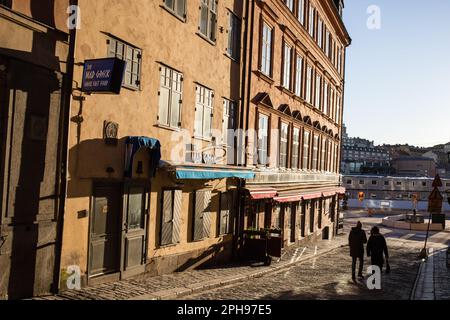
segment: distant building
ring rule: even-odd
[[[436,154],[436,153],[432,151],[429,151],[425,153],[422,156],[422,157],[434,159],[433,160],[436,162],[438,162],[439,158],[438,154]]]
[[[421,157],[401,157],[394,160],[393,163],[393,167],[397,175],[401,176],[418,177],[427,177],[434,178],[437,173],[436,169],[437,169],[436,163],[433,159],[429,158]]]
[[[343,138],[343,150],[341,166],[341,170],[343,174],[388,174],[392,172],[390,164],[391,158],[390,152],[384,149],[385,148],[375,146],[374,142],[366,139],[350,137],[348,136],[345,125],[344,127]]]
[[[371,200],[376,204],[378,200],[384,201],[389,202],[392,207],[395,203],[400,206],[402,202],[413,200],[413,195],[417,195],[418,202],[422,202],[420,208],[424,206],[423,202],[426,202],[433,188],[432,185],[434,178],[422,177],[407,177],[385,176],[347,175],[343,177],[343,186],[346,188],[348,197],[353,203],[358,199],[359,193],[364,192],[364,200],[368,201]],[[446,189],[450,189],[450,179],[442,178],[443,185],[439,190],[444,194]]]

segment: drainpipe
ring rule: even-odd
[[[76,28],[69,30],[69,51],[67,65],[67,71],[64,88],[64,97],[62,117],[60,128],[62,136],[58,146],[60,159],[59,178],[60,182],[59,191],[59,200],[57,224],[57,230],[55,254],[54,277],[52,290],[55,294],[59,292],[59,286],[61,266],[62,248],[63,233],[65,206],[65,202],[67,198],[68,162],[68,153],[69,143],[68,145],[69,133],[70,115],[72,96],[72,87],[74,75],[75,52]],[[70,5],[78,6],[78,0],[71,0]]]
[[[249,36],[250,36],[249,51],[248,77],[247,90],[246,94],[247,98],[245,100],[246,108],[245,123],[244,132],[248,133],[249,125],[249,114],[251,102],[251,88],[252,78],[251,74],[252,70],[253,58],[254,27],[255,15],[255,0],[252,0],[251,17],[250,28],[251,28]],[[248,136],[246,133],[245,138],[245,147],[249,146],[248,145]],[[248,164],[247,154],[245,154],[245,166],[249,165]]]
[[[250,104],[250,92],[253,47],[254,16],[255,0],[251,0],[251,11],[250,8],[250,1],[244,1],[245,10],[244,8],[245,28],[243,41],[242,78],[241,91],[242,101],[239,120],[239,127],[240,131],[244,136],[239,137],[239,144],[244,142],[243,146],[244,150],[240,151],[241,156],[243,152],[244,161],[240,161],[239,166],[247,167],[247,159],[246,148],[248,145],[247,129],[248,131],[248,115]],[[238,183],[237,219],[236,219],[234,227],[235,232],[234,236],[233,255],[236,259],[238,251],[237,249],[240,242],[241,229],[242,229],[241,221],[243,217],[243,212],[244,200],[243,194],[245,186],[245,180],[240,179]],[[244,105],[246,111],[244,113]]]

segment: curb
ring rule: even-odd
[[[415,299],[416,293],[418,286],[419,281],[422,274],[422,270],[424,266],[425,262],[421,261],[420,264],[418,272],[416,276],[415,282],[411,293],[410,295],[410,299],[409,300],[413,301],[417,300]]]
[[[322,256],[336,249],[347,247],[349,245],[341,245],[343,244],[327,249],[315,255],[313,254],[305,256],[298,261],[282,263],[282,264],[270,267],[265,270],[259,270],[252,272],[247,272],[240,276],[234,276],[219,280],[212,280],[201,283],[191,284],[184,287],[177,288],[160,291],[138,296],[128,299],[129,300],[134,300],[138,301],[143,300],[170,300],[179,299],[183,297],[204,292],[205,291],[235,284],[244,281],[249,280],[273,273],[277,273],[313,258]]]

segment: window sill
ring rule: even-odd
[[[296,94],[294,94],[293,98],[298,101],[302,103],[306,103],[306,101],[301,97]]]
[[[211,142],[213,141],[212,137],[210,138],[195,136],[194,136],[191,138],[198,140],[206,142]]]
[[[165,125],[161,124],[155,124],[154,127],[171,131],[180,132],[181,130],[181,128],[178,128]]]
[[[234,62],[237,63],[241,62],[240,61],[240,60],[239,58],[235,58],[231,56],[228,52],[225,52],[224,55]]]
[[[175,243],[177,244],[173,244],[161,245],[157,248],[159,249],[164,249],[171,248],[175,247],[179,245],[179,243]]]
[[[139,91],[141,91],[141,88],[139,87],[135,87],[128,85],[122,85],[122,88],[125,89],[136,92]]]
[[[253,72],[257,75],[257,76],[271,85],[273,85],[275,83],[274,79],[273,79],[269,76],[268,76],[262,72],[258,70]]]
[[[282,91],[284,93],[290,96],[291,97],[295,96],[295,93],[293,92],[289,89],[283,86],[278,86],[278,89]]]
[[[172,10],[164,5],[160,5],[160,7],[166,11],[179,20],[184,23],[186,23],[186,17],[181,17],[178,15]]]
[[[216,46],[216,42],[211,40],[206,36],[199,32],[196,32],[197,37],[198,36],[213,46]]]

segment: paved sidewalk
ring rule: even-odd
[[[411,299],[416,300],[450,300],[450,270],[447,266],[446,255],[447,248],[443,249],[438,249],[430,248],[429,251],[429,259],[421,264],[414,291],[412,295]]]
[[[324,241],[319,243],[318,246],[298,247],[290,247],[285,253],[280,261],[275,261],[271,266],[251,265],[231,265],[210,269],[182,272],[154,277],[150,277],[143,275],[127,280],[104,284],[98,286],[85,288],[81,290],[66,291],[57,296],[53,296],[34,298],[37,300],[166,300],[178,298],[224,286],[233,284],[279,271],[314,257],[320,256],[338,248],[343,247],[347,245],[347,235],[341,235],[331,241]]]

